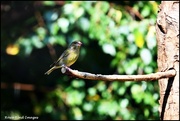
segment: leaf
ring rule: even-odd
[[[97,92],[98,91],[94,88],[92,87],[88,89],[88,91],[89,95],[94,96]]]
[[[6,49],[6,53],[10,55],[17,55],[19,52],[19,46],[10,44],[10,46],[9,44],[7,48]]]
[[[49,6],[54,6],[56,3],[53,1],[43,1],[43,4]]]
[[[104,43],[102,47],[104,52],[111,55],[111,56],[115,56],[116,52],[115,48],[112,44],[108,44],[106,43],[105,45]]]
[[[74,116],[75,119],[78,120],[82,120],[83,118],[82,112],[80,108],[78,107],[73,107],[72,109]]]
[[[86,111],[91,112],[93,109],[93,104],[91,103],[84,103],[83,105],[83,109]]]
[[[83,80],[73,80],[72,82],[72,86],[76,88],[83,87],[85,84]]]
[[[145,40],[144,42],[143,34],[137,29],[134,31],[135,37],[135,44],[140,48],[142,48],[144,44]]]
[[[152,55],[150,51],[148,50],[150,49],[143,48],[140,53],[141,58],[146,65],[150,64],[150,63],[152,60]]]
[[[45,45],[42,43],[42,40],[41,42],[38,36],[32,36],[31,40],[33,45],[37,48],[41,48]]]
[[[109,3],[104,1],[105,2],[101,2],[101,10],[105,13],[108,11],[110,6]]]
[[[59,28],[58,24],[56,23],[52,23],[54,24],[50,24],[50,31],[52,35],[57,35]]]
[[[142,12],[141,13],[142,16],[145,17],[149,16],[150,12],[150,6],[145,5],[143,8]]]
[[[135,102],[139,103],[143,100],[144,94],[141,86],[137,84],[135,84],[131,87],[131,91],[133,98],[137,101]]]
[[[62,31],[62,32],[66,33],[68,31],[69,21],[68,19],[64,18],[59,18],[58,20],[58,24]]]
[[[73,106],[77,105],[81,105],[83,101],[84,96],[85,96],[84,92],[80,92],[76,90],[71,90],[67,92],[67,101],[69,105]]]

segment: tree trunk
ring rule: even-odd
[[[157,18],[156,29],[156,35],[158,46],[158,70],[162,72],[169,71],[167,70],[173,69],[177,72],[175,77],[171,78],[169,78],[159,79],[160,94],[160,98],[159,102],[160,104],[159,111],[161,120],[178,120],[179,118],[179,1],[162,1],[159,7],[159,10]]]

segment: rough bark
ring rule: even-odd
[[[179,118],[179,1],[162,1],[159,7],[159,10],[157,18],[156,29],[156,35],[158,46],[158,69],[160,72],[164,72],[171,69],[175,69],[176,71],[176,76],[172,78],[169,78],[159,79],[160,95],[160,99],[159,101],[160,105],[159,109],[160,117],[161,120],[178,120]]]

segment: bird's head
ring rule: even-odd
[[[74,41],[70,44],[70,48],[74,48],[74,49],[78,47],[79,49],[81,47],[82,43],[79,41]]]
[[[83,44],[79,41],[75,41],[70,44],[72,45],[81,46]]]

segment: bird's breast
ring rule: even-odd
[[[70,66],[75,63],[78,58],[79,54],[78,52],[73,51],[71,52],[70,53],[67,57],[62,60],[64,62],[60,62],[62,63],[69,67]]]

